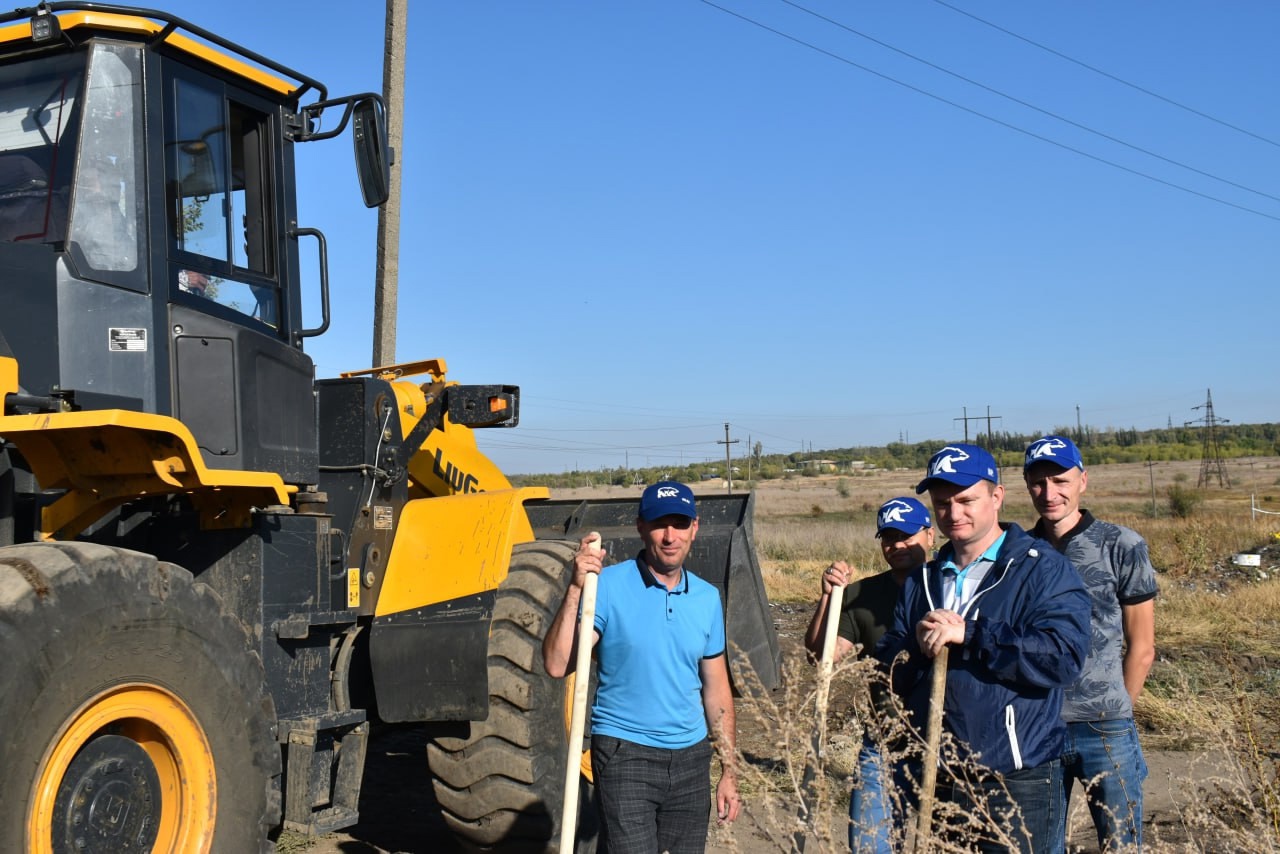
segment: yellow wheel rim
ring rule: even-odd
[[[158,686],[146,684],[119,685],[94,697],[74,713],[59,731],[42,762],[27,823],[28,850],[40,854],[51,852],[54,833],[54,811],[61,783],[77,753],[96,736],[109,733],[131,739],[147,754],[158,775],[161,799],[157,836],[153,851],[180,854],[209,851],[212,842],[217,798],[214,758],[203,730],[191,710],[174,694]]]

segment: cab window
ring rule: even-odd
[[[0,67],[0,241],[61,243],[65,238],[72,170],[75,156],[76,124],[81,104],[81,90],[86,57],[81,53]]]
[[[140,226],[145,219],[141,65],[140,49],[133,45],[103,41],[95,41],[90,54],[69,231],[69,254],[82,277],[142,291],[146,290],[145,230]]]
[[[218,82],[175,77],[172,81],[172,120],[166,127],[167,202],[169,209],[173,290],[179,300],[206,300],[277,329],[280,324],[272,192],[271,117],[226,93]]]

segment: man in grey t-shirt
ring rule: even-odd
[[[1091,648],[1078,682],[1066,692],[1061,715],[1069,728],[1063,763],[1064,796],[1069,796],[1074,780],[1079,779],[1085,790],[1102,851],[1128,850],[1141,845],[1142,785],[1147,773],[1133,718],[1133,705],[1142,689],[1154,658],[1154,601],[1157,586],[1146,543],[1135,531],[1095,519],[1080,503],[1087,486],[1087,476],[1079,450],[1069,438],[1048,435],[1031,444],[1025,453],[1024,478],[1039,518],[1032,533],[1048,541],[1071,561],[1082,577],[1091,600]]]

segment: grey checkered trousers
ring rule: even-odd
[[[606,854],[700,854],[704,853],[711,807],[710,773],[711,743],[705,739],[687,748],[673,749],[651,747],[604,735],[592,735],[592,769],[600,813],[600,850]]]

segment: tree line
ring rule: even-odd
[[[1042,433],[1026,434],[1003,431],[981,432],[969,440],[990,450],[1001,467],[1021,467],[1026,446],[1045,434],[1069,436],[1080,447],[1086,465],[1200,459],[1203,454],[1207,427],[1172,427],[1147,430],[1060,426]],[[746,486],[748,481],[854,472],[872,469],[923,469],[934,453],[955,439],[910,443],[894,442],[881,446],[860,446],[783,454],[765,454],[757,441],[748,454],[732,459],[734,480]],[[667,480],[689,482],[724,477],[724,461],[710,461],[674,467],[606,468],[597,470],[511,476],[516,485],[540,484],[558,488],[594,485],[632,485]],[[1226,459],[1257,456],[1280,456],[1280,423],[1215,425],[1213,435],[1219,454]]]

